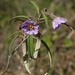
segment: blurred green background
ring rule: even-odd
[[[74,34],[68,39],[67,39],[71,31],[65,26],[60,27],[58,30],[54,31],[52,27],[52,25],[50,22],[49,28],[44,27],[44,25],[39,27],[41,27],[42,35],[43,33],[43,38],[46,42],[50,48],[52,53],[53,65],[48,75],[75,75],[75,34]],[[17,31],[21,22],[17,22],[13,23],[12,22],[11,29],[8,25],[9,20],[13,17],[17,16],[18,15],[30,15],[34,16],[36,11],[32,4],[28,1],[30,0],[0,0],[0,74],[3,71],[6,65],[8,52],[8,49],[11,41],[14,36],[11,38],[8,37],[14,32]],[[75,29],[75,0],[32,0],[37,3],[40,9],[46,8],[51,12],[58,16],[65,17],[68,21],[67,23]],[[22,59],[22,55],[21,48],[19,48],[18,52],[14,54],[14,55],[11,60],[10,63],[8,70],[6,71],[4,75],[29,75],[26,70],[22,64],[21,59]],[[32,68],[29,69],[32,71],[33,75],[45,75],[43,74],[47,71],[49,64],[49,62],[48,55],[45,49],[43,48],[41,48],[40,55],[33,63]],[[13,48],[19,44],[21,42],[19,38],[14,44]]]

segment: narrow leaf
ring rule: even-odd
[[[41,45],[41,41],[38,39],[37,38],[36,46],[35,47],[35,51],[33,55],[35,59],[36,57],[37,59],[39,49]]]
[[[39,8],[37,4],[35,2],[31,1],[30,1],[33,5],[37,11],[39,15]]]
[[[24,64],[26,69],[29,74],[31,74],[29,67],[29,64],[27,60],[23,62],[25,63]]]
[[[22,44],[22,48],[23,56],[27,55],[26,54],[26,42],[25,42],[23,43]]]
[[[22,46],[23,58],[24,65],[28,73],[31,74],[29,67],[29,64],[27,60],[28,60],[28,57],[26,49],[26,42],[24,42],[23,41]]]
[[[42,40],[41,41],[42,43],[46,48],[48,52],[50,60],[50,68],[52,65],[52,56],[49,48],[47,44]]]
[[[43,17],[45,21],[46,26],[48,27],[48,20],[46,15],[42,12]]]
[[[12,18],[9,22],[9,26],[10,24],[13,20],[20,19],[28,19],[28,16],[27,16],[19,15],[21,16],[16,16]]]
[[[31,58],[33,58],[34,48],[33,38],[32,35],[29,35],[28,39],[27,40],[27,46],[28,52]]]
[[[17,37],[13,38],[10,44],[9,49],[9,56],[13,51],[12,50],[12,46],[14,42],[17,38],[19,36],[15,36]]]
[[[19,31],[17,31],[10,35],[9,38],[16,34],[21,33],[20,29]]]

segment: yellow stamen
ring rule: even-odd
[[[34,27],[34,25],[33,24],[29,24],[28,27],[29,29],[33,29]]]

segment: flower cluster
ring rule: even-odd
[[[21,29],[26,33],[31,35],[34,34],[38,34],[38,29],[39,25],[37,25],[37,23],[31,20],[28,20],[24,22],[23,23],[20,27],[20,29]],[[59,17],[55,17],[53,20],[53,25],[52,25],[54,30],[55,30],[61,26],[61,25],[67,21],[65,18]]]

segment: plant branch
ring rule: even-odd
[[[23,41],[18,45],[10,55],[8,55],[8,58],[6,67],[2,73],[0,75],[3,75],[7,70],[9,66],[10,60],[13,55],[22,44],[28,37],[27,35],[26,37],[24,37]]]

